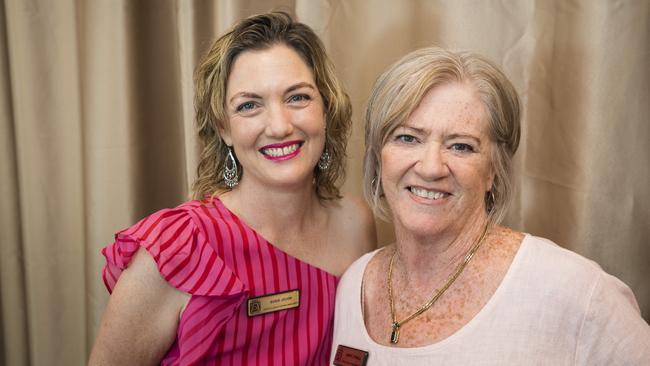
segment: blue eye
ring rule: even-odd
[[[253,102],[247,102],[240,104],[236,109],[237,112],[244,112],[253,110],[256,106]]]
[[[451,145],[451,149],[455,151],[462,152],[473,152],[475,151],[473,147],[471,145],[463,143],[455,143]]]
[[[406,134],[400,134],[395,137],[396,140],[401,142],[410,143],[415,142],[416,140],[416,138],[414,136]]]
[[[289,100],[291,102],[300,102],[307,101],[311,99],[308,95],[302,94],[298,94],[290,97]]]

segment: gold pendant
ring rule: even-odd
[[[390,343],[393,344],[397,344],[399,339],[399,330],[400,326],[397,322],[393,322],[391,326],[392,328],[391,334],[390,337]]]

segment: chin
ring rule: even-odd
[[[428,217],[423,217],[420,215],[411,215],[402,218],[401,220],[393,220],[396,227],[399,226],[403,232],[406,232],[412,235],[419,236],[431,236],[437,234],[445,229],[445,224],[436,218]]]
[[[295,189],[308,185],[312,185],[313,177],[313,173],[312,175],[310,171],[309,174],[302,174],[298,175],[298,174],[290,176],[286,176],[280,179],[275,179],[272,184],[279,187],[285,187]]]

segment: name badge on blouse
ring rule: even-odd
[[[339,366],[365,366],[367,362],[369,353],[365,351],[342,345],[338,345],[333,362],[334,365]]]
[[[270,313],[282,310],[290,309],[299,307],[300,301],[300,289],[295,289],[278,293],[265,295],[248,299],[247,304],[247,313],[249,317]]]

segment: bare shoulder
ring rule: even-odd
[[[484,270],[488,270],[496,274],[492,277],[500,280],[505,274],[510,266],[522,244],[525,234],[504,226],[496,226],[491,229],[484,243],[481,251],[481,255],[474,259],[477,265]]]
[[[332,233],[340,239],[338,242],[343,243],[343,242],[352,243],[352,245],[346,245],[349,249],[353,251],[356,257],[375,249],[377,241],[374,217],[372,212],[364,200],[358,196],[352,195],[346,195],[336,202],[337,204],[331,206],[331,220],[333,231]]]
[[[495,226],[489,238],[489,242],[493,247],[499,249],[496,251],[505,256],[514,257],[520,246],[526,234],[504,226]]]
[[[128,266],[121,274],[109,299],[90,358],[89,365],[118,364],[154,364],[159,362],[174,341],[181,312],[190,295],[175,289],[162,278],[153,259],[146,250],[140,248]]]
[[[374,219],[371,211],[365,202],[361,198],[348,195],[338,200],[329,202],[325,206],[328,212],[328,223],[325,235],[328,247],[328,253],[324,261],[328,262],[327,269],[337,276],[342,274],[350,264],[364,254],[376,249],[376,235]]]
[[[366,326],[380,322],[385,311],[387,303],[386,294],[388,293],[387,280],[387,270],[390,259],[395,250],[395,245],[391,244],[381,249],[371,258],[366,267],[362,277],[363,305],[364,317],[366,322]]]
[[[375,254],[370,260],[367,265],[363,275],[363,281],[371,287],[384,282],[380,280],[385,278],[390,256],[395,252],[395,244],[391,244],[384,247]]]

